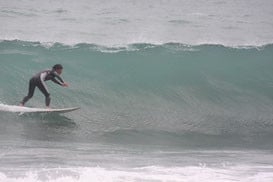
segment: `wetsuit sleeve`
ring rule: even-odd
[[[56,73],[56,78],[62,83],[64,83],[63,79],[58,75]]]
[[[63,79],[57,74],[54,72],[53,71],[54,76],[51,80],[55,83],[61,85],[64,83]],[[55,78],[55,77],[58,79],[57,81]],[[58,80],[59,80],[59,81],[58,82]]]
[[[50,79],[55,83],[61,85],[62,85],[63,81],[61,84],[59,81],[54,78]]]

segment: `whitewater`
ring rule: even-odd
[[[201,0],[193,1],[181,0],[100,1],[96,0],[64,1],[40,1],[20,0],[0,1],[0,108],[9,105],[17,105],[27,93],[29,79],[37,72],[50,68],[57,63],[62,64],[64,68],[62,77],[70,86],[65,89],[49,81],[46,83],[51,95],[53,108],[80,107],[80,110],[64,114],[19,114],[4,111],[0,112],[0,181],[6,182],[37,181],[64,182],[115,181],[218,181],[271,182],[273,178],[273,71],[273,3],[269,0],[231,1]],[[44,107],[44,96],[37,88],[34,96],[26,105],[30,107]]]

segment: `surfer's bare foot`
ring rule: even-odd
[[[20,106],[24,106],[21,102],[19,105]]]
[[[46,109],[52,109],[48,106],[46,106]]]

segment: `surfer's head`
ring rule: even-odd
[[[63,66],[61,64],[57,64],[55,65],[51,68],[55,71],[60,75],[62,72]]]

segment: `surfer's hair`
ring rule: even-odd
[[[59,69],[63,69],[63,66],[61,64],[57,64],[53,66],[52,69],[55,70]]]

